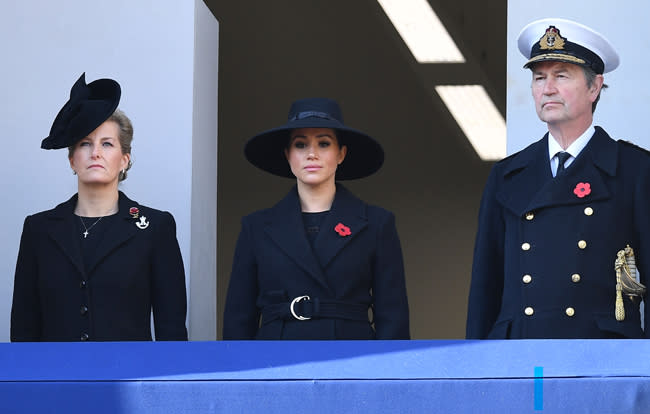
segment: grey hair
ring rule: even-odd
[[[585,77],[587,84],[587,88],[591,88],[593,85],[597,75],[595,71],[589,67],[581,66],[585,75]],[[609,87],[604,82],[595,100],[592,104],[592,113],[594,113],[596,109],[598,103],[600,99],[601,91]]]

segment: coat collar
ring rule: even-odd
[[[503,185],[497,194],[497,199],[505,206],[520,216],[528,212],[553,205],[564,205],[577,204],[609,198],[610,194],[604,180],[604,175],[615,176],[617,168],[618,148],[614,140],[600,127],[595,127],[596,132],[587,145],[567,170],[563,176],[554,179],[551,174],[548,156],[548,134],[538,141],[522,151],[505,160],[506,164],[502,171],[502,179]],[[581,198],[575,195],[574,190],[579,183],[589,183],[591,187],[591,192],[588,196]]]
[[[367,226],[366,205],[362,201],[355,197],[342,185],[337,184],[336,194],[330,211],[324,219],[312,249],[305,232],[299,198],[296,185],[278,204],[271,208],[269,218],[266,224],[265,231],[283,252],[293,259],[296,263],[321,284],[329,289],[324,270],[338,253]],[[334,230],[339,223],[350,229],[351,234],[346,236],[341,235]]]
[[[131,200],[121,192],[119,192],[118,205],[118,219],[114,226],[109,227],[101,242],[91,263],[84,265],[80,246],[79,235],[73,231],[76,227],[74,210],[76,206],[78,198],[77,194],[48,212],[47,217],[51,224],[48,228],[48,234],[69,258],[77,269],[85,278],[89,277],[98,263],[115,249],[132,237],[139,231],[135,224],[138,220],[128,213],[131,207],[138,208],[140,217],[145,213],[139,204]]]
[[[321,265],[324,269],[338,253],[342,249],[362,231],[367,226],[368,222],[366,211],[366,204],[350,193],[346,188],[341,185],[337,185],[337,190],[330,213],[326,217],[323,222],[319,233],[314,244],[314,249]],[[344,228],[348,228],[351,234],[347,235],[336,230],[339,224]]]

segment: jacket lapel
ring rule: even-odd
[[[522,151],[512,156],[512,159],[504,170],[502,179],[503,185],[496,195],[498,201],[517,215],[525,214],[528,210],[530,203],[540,191],[544,191],[545,186],[553,179],[548,158],[548,133],[543,138]]]
[[[305,232],[301,212],[301,208],[297,192],[295,185],[292,190],[277,204],[271,208],[269,220],[266,224],[264,230],[278,247],[299,266],[303,269],[323,286],[329,289],[323,270],[319,265],[310,245]]]
[[[79,239],[75,233],[76,226],[74,211],[77,201],[77,196],[76,194],[67,201],[54,208],[48,215],[49,225],[47,231],[50,238],[58,245],[61,250],[69,259],[81,274],[85,274]]]
[[[505,183],[503,189],[497,196],[502,204],[520,216],[528,212],[551,206],[576,204],[607,199],[611,194],[605,183],[603,173],[612,176],[616,173],[618,153],[616,144],[601,127],[596,127],[596,132],[587,145],[563,175],[552,179],[548,157],[547,142],[548,134],[534,145],[527,153],[512,162],[512,166],[508,168],[504,174]],[[589,184],[591,192],[584,197],[579,197],[574,191],[580,182]]]
[[[330,211],[327,215],[322,224],[314,245],[315,253],[319,260],[320,265],[324,270],[334,257],[367,226],[368,222],[366,215],[366,205],[360,200],[352,195],[346,188],[341,185],[337,185],[336,195]],[[335,230],[340,223],[343,227],[339,231]],[[349,229],[350,234],[346,235],[345,228]]]
[[[87,273],[89,277],[97,265],[107,256],[121,245],[134,236],[137,231],[141,231],[136,226],[137,219],[130,215],[129,211],[131,207],[135,207],[139,209],[139,217],[146,216],[146,211],[142,211],[141,207],[138,203],[131,200],[119,191],[118,207],[119,206],[118,216],[114,226],[110,226],[99,245],[95,254],[87,267]]]
[[[529,211],[553,205],[566,205],[579,204],[607,199],[612,197],[604,179],[603,173],[611,176],[615,176],[618,151],[616,144],[600,127],[596,127],[596,132],[587,145],[574,161],[561,176],[549,181],[545,187],[537,194],[528,207]],[[580,183],[589,185],[591,191],[585,197],[579,197],[575,192]]]

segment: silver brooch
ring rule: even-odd
[[[141,216],[138,223],[137,221],[135,224],[140,229],[145,229],[149,226],[149,222],[147,221],[145,216]]]

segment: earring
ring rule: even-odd
[[[73,169],[72,172],[73,175],[77,175],[76,171]]]

